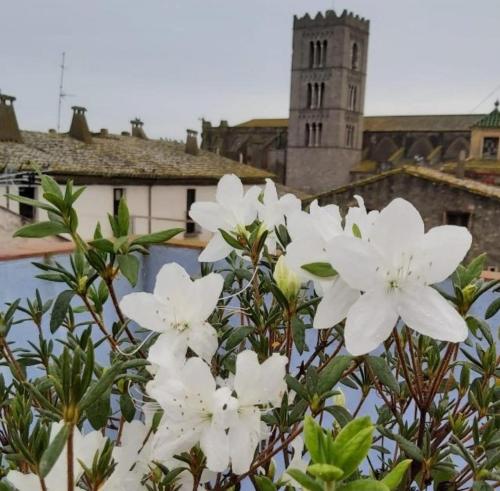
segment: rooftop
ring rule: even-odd
[[[131,178],[135,179],[200,180],[214,182],[227,173],[234,173],[247,183],[261,182],[267,177],[273,177],[270,173],[203,150],[196,155],[186,153],[184,143],[164,140],[145,139],[127,135],[93,134],[91,143],[84,143],[66,134],[22,131],[22,143],[0,141],[0,172],[5,171],[7,166],[13,170],[25,170],[32,169],[33,164],[43,168],[50,174],[64,176],[84,176],[98,178]]]
[[[495,103],[495,108],[490,114],[486,115],[474,124],[474,127],[485,128],[500,128],[500,119],[499,102],[498,99]]]
[[[495,199],[500,201],[500,187],[486,184],[470,179],[466,179],[458,178],[449,174],[425,167],[412,165],[405,165],[392,170],[375,175],[323,193],[317,195],[313,197],[308,201],[345,192],[353,188],[358,188],[387,178],[387,177],[399,174],[404,174],[423,179],[443,184],[470,192],[470,193]]]

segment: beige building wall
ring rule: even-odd
[[[473,128],[471,134],[470,157],[473,159],[483,159],[483,145],[484,139],[489,137],[496,138],[500,138],[500,130],[492,128]],[[500,145],[498,145],[498,148],[496,160],[500,160]]]

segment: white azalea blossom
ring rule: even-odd
[[[229,255],[233,249],[224,239],[219,230],[241,234],[246,234],[246,226],[251,224],[257,217],[257,204],[261,188],[254,186],[245,192],[241,180],[233,174],[222,176],[218,183],[216,194],[216,202],[195,202],[189,211],[189,216],[197,223],[207,230],[214,233],[212,238],[198,258],[199,262],[212,262],[220,260]]]
[[[165,412],[158,430],[153,439],[153,458],[162,462],[169,461],[175,455],[189,450],[199,443],[207,459],[207,467],[216,472],[222,472],[229,464],[229,452],[228,439],[225,431],[228,426],[227,419],[229,413],[237,408],[237,402],[227,387],[217,388],[209,366],[199,358],[189,358],[176,377],[161,381],[152,387],[148,386],[148,391],[151,396],[156,399]]]
[[[223,285],[223,276],[213,273],[193,281],[182,267],[175,263],[169,263],[161,268],[157,276],[153,294],[143,292],[133,293],[125,296],[120,302],[120,306],[124,314],[144,328],[161,333],[160,337],[150,351],[150,358],[152,362],[168,366],[179,357],[183,360],[188,347],[205,360],[210,361],[218,346],[216,330],[206,321],[216,307]]]
[[[261,407],[279,407],[283,396],[286,390],[285,369],[287,358],[278,354],[274,354],[259,365],[256,352],[246,350],[238,354],[236,361],[236,372],[234,380],[234,390],[237,396],[238,406],[237,411],[230,420],[228,436],[232,469],[234,473],[239,474],[246,472],[250,468],[257,445],[266,435],[266,428],[261,421]]]
[[[266,243],[271,254],[276,254],[276,238],[274,234],[274,229],[280,225],[285,225],[286,221],[286,217],[301,210],[301,201],[295,195],[288,193],[279,198],[275,183],[270,179],[266,179],[266,184],[263,192],[262,201],[257,202],[259,220],[264,228],[269,232]]]
[[[86,435],[82,435],[77,427],[75,427],[73,437],[73,451],[74,459],[73,463],[74,475],[74,484],[75,487],[83,474],[83,468],[79,461],[83,462],[85,466],[91,467],[94,456],[105,444],[106,439],[99,431],[92,431]],[[66,491],[68,487],[67,470],[67,447],[66,445],[54,465],[44,480],[46,485],[47,491]],[[15,470],[10,470],[6,477],[7,481],[20,491],[34,491],[42,489],[39,478],[36,474],[29,473],[25,474]],[[62,428],[64,424],[63,422],[52,423],[50,434],[50,441],[52,441]]]
[[[431,285],[445,280],[451,275],[469,250],[472,238],[466,228],[448,225],[436,227],[425,233],[423,220],[417,210],[408,201],[398,198],[383,209],[374,224],[368,241],[340,235],[329,244],[328,249],[331,264],[350,287],[365,292],[348,311],[345,329],[346,348],[354,355],[361,355],[372,351],[388,337],[400,317],[410,328],[435,339],[456,342],[464,341],[468,334],[466,323],[458,313]]]

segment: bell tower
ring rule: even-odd
[[[362,152],[363,117],[369,33],[369,21],[346,11],[339,16],[330,9],[325,14],[319,13],[313,19],[307,14],[301,18],[294,17],[290,104],[286,174],[286,185],[312,192],[326,191],[350,182],[350,170],[361,160]]]

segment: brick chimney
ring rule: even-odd
[[[198,132],[193,130],[188,129],[187,132],[187,137],[186,141],[185,150],[186,153],[191,155],[195,155],[195,156],[199,154],[199,149],[197,140],[197,136]]]
[[[18,125],[13,103],[16,99],[14,97],[3,94],[0,94],[0,141],[9,141],[21,143],[23,141],[20,130]]]
[[[74,138],[88,144],[92,143],[92,137],[86,120],[85,113],[88,110],[84,107],[78,106],[72,106],[73,116],[69,132],[69,135]]]
[[[144,124],[140,119],[136,117],[134,120],[130,121],[130,122],[132,126],[132,136],[143,139],[147,139],[147,137],[145,133],[143,128]]]

